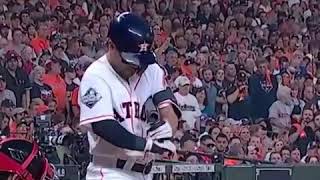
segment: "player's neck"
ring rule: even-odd
[[[126,71],[122,70],[123,69],[119,66],[115,65],[115,62],[110,55],[111,54],[107,54],[107,59],[109,62],[109,63],[114,71],[122,78],[127,81],[128,81],[130,77],[127,73]]]

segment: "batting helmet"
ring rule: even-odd
[[[152,29],[143,18],[132,13],[128,12],[125,12],[121,14],[111,22],[109,32],[109,37],[119,51],[123,61],[125,63],[137,66],[137,67],[142,68],[147,66],[156,62],[155,55],[151,48],[153,42],[154,36]]]
[[[0,142],[0,179],[7,179],[11,176],[17,177],[14,179],[33,180],[52,180],[55,178],[54,173],[54,169],[48,162],[46,158],[40,153],[38,145],[27,140],[15,138],[6,138]]]

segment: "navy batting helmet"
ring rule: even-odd
[[[151,48],[153,42],[154,36],[152,29],[143,18],[133,14],[129,12],[125,12],[121,14],[111,22],[109,32],[109,37],[119,51],[121,56],[124,63],[126,63],[137,66],[141,68],[145,67],[156,62],[155,55]]]

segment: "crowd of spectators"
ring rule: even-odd
[[[320,153],[320,29],[320,2],[316,0],[108,0],[0,0],[0,131],[2,136],[13,136],[32,138],[34,129],[33,120],[35,116],[51,113],[55,129],[64,133],[78,133],[79,109],[77,102],[77,91],[82,75],[89,64],[104,55],[108,50],[108,29],[111,19],[124,11],[131,11],[143,17],[150,23],[155,35],[154,48],[159,64],[163,65],[167,71],[167,83],[172,89],[182,112],[182,118],[174,138],[175,143],[180,150],[206,152],[219,152],[232,156],[283,163],[319,163]],[[178,158],[195,163],[200,162],[211,163],[209,158],[192,155]],[[231,164],[246,163],[241,161],[232,161]],[[59,154],[61,164],[63,155]]]

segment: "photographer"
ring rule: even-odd
[[[240,70],[237,74],[234,64],[228,64],[226,70],[226,74],[233,75],[234,75],[234,82],[233,84],[231,80],[229,83],[229,87],[226,92],[227,99],[229,106],[228,117],[232,118],[236,120],[239,120],[243,118],[249,118],[249,112],[248,93],[247,76],[245,71],[244,70]]]

